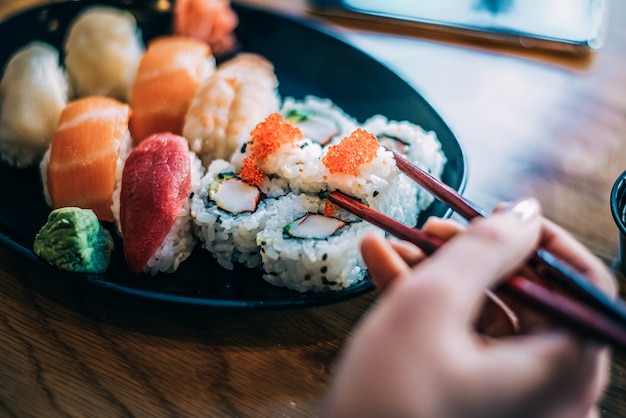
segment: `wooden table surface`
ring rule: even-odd
[[[0,249],[0,416],[15,417],[146,416],[315,417],[317,403],[325,388],[334,359],[356,322],[376,298],[374,293],[336,304],[314,308],[274,311],[234,311],[194,312],[121,299],[115,309],[84,289],[60,293],[51,280],[33,278],[33,271],[6,249]],[[469,171],[466,195],[484,207],[523,196],[537,196],[547,216],[569,230],[610,266],[617,254],[617,231],[609,210],[609,195],[613,182],[626,165],[626,1],[613,1],[607,38],[603,48],[583,60],[418,37],[390,27],[370,27],[334,21],[327,24],[408,80],[446,120],[466,151]],[[603,417],[626,417],[626,364],[624,356],[616,352],[611,368],[612,381],[602,402]],[[314,19],[322,17],[307,13],[305,0],[246,0],[252,4]],[[4,17],[39,1],[0,0],[0,16]]]

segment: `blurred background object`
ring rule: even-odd
[[[492,44],[502,43],[510,46],[573,54],[585,54],[600,47],[603,42],[610,0],[457,0],[441,1],[431,0],[415,2],[396,0],[310,0],[311,11],[326,16],[346,20],[361,21],[368,24],[384,23],[396,25],[417,36],[462,40]]]

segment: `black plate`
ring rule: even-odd
[[[391,119],[412,121],[436,132],[448,160],[442,180],[459,191],[465,186],[465,159],[458,141],[440,117],[412,87],[383,65],[316,24],[247,7],[236,6],[240,21],[237,32],[242,50],[263,54],[275,65],[281,95],[299,98],[309,94],[331,99],[361,122],[375,114],[382,114]],[[369,279],[342,291],[303,294],[268,284],[261,277],[260,271],[241,268],[230,271],[221,268],[206,251],[197,249],[175,274],[135,277],[125,269],[121,248],[121,242],[117,241],[110,268],[105,275],[83,275],[66,273],[49,266],[33,254],[32,247],[36,233],[45,222],[50,210],[44,202],[38,169],[14,169],[2,163],[0,167],[0,189],[3,195],[0,211],[0,244],[15,253],[30,268],[35,267],[42,280],[54,280],[74,285],[74,290],[86,287],[100,289],[105,293],[139,297],[143,299],[202,307],[267,308],[296,307],[318,305],[345,300],[372,290],[373,286]],[[35,39],[45,41],[59,48],[62,44],[68,24],[79,11],[88,5],[104,3],[127,9],[135,15],[146,42],[157,35],[169,32],[171,27],[171,11],[159,9],[156,2],[140,1],[72,1],[41,6],[16,15],[0,23],[0,68],[4,68],[11,54],[18,48]],[[449,212],[445,206],[435,202],[420,218],[420,223],[427,215],[448,216]]]

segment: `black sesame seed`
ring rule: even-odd
[[[326,253],[324,253],[322,257],[323,262],[324,261],[328,258],[328,254]]]
[[[242,144],[240,151],[241,153],[245,153],[247,148],[247,143],[243,143],[245,144]]]
[[[376,197],[379,193],[379,191],[374,191],[373,193],[373,197]]]
[[[328,267],[327,266],[323,266],[320,268],[320,272],[323,274],[327,272],[328,271]]]

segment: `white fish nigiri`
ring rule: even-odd
[[[66,55],[65,64],[75,94],[79,97],[90,95],[99,95],[111,97],[121,101],[128,102],[131,89],[144,48],[140,33],[133,15],[128,11],[106,6],[95,6],[87,9],[74,20],[69,30],[65,46]]]
[[[45,42],[34,41],[21,48],[10,58],[0,85],[0,157],[12,165],[23,167],[39,164],[57,127],[61,112],[67,103],[69,87],[64,73],[59,64],[59,53],[55,48]]]

